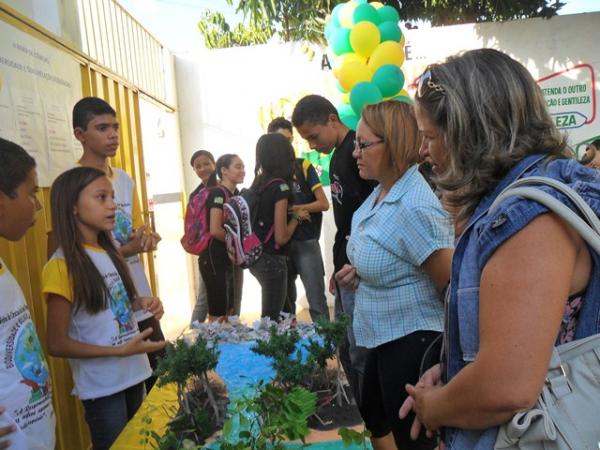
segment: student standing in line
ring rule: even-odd
[[[48,304],[47,344],[49,353],[54,356],[68,358],[73,374],[74,392],[82,401],[95,450],[108,449],[140,406],[145,392],[144,382],[152,374],[146,353],[159,351],[165,346],[165,341],[153,342],[147,339],[153,330],[149,328],[140,333],[133,313],[142,309],[159,320],[163,313],[162,304],[157,297],[138,297],[126,262],[119,253],[110,234],[115,226],[117,211],[113,187],[105,172],[94,168],[78,167],[65,172],[56,179],[51,188],[51,200],[53,228],[59,247],[45,266],[42,275],[43,292]]]
[[[353,157],[355,133],[342,123],[337,111],[331,102],[325,98],[317,95],[308,95],[298,102],[292,114],[292,122],[299,133],[308,143],[311,148],[323,153],[333,153],[330,164],[331,192],[334,216],[337,230],[333,249],[334,273],[338,271],[349,262],[346,252],[347,240],[350,234],[352,217],[354,213],[373,190],[374,182],[363,180],[359,175],[357,166]],[[364,371],[366,349],[356,346],[352,327],[349,326],[347,335],[348,345],[342,347],[340,358],[357,401],[359,401],[360,378]],[[354,289],[337,285],[333,273],[329,283],[329,291],[335,295],[335,316],[345,312],[352,318],[354,310]]]
[[[291,189],[294,159],[294,150],[288,139],[276,132],[260,136],[256,148],[256,161],[255,178],[250,189],[259,196],[256,229],[257,236],[264,242],[263,253],[257,262],[250,267],[250,272],[260,282],[262,293],[262,317],[268,317],[272,320],[278,320],[287,295],[287,244],[301,221],[310,219],[309,213],[304,209],[294,212],[288,221],[288,210],[293,200]]]
[[[310,162],[302,158],[295,158],[292,185],[293,189],[294,203],[291,208],[292,213],[305,208],[310,214],[310,221],[301,222],[289,243],[287,298],[282,311],[295,314],[297,293],[295,283],[298,274],[304,286],[309,307],[309,312],[312,320],[317,321],[320,317],[329,320],[329,312],[325,295],[324,267],[319,240],[321,231],[323,212],[329,210],[329,204],[316,170]],[[268,126],[268,133],[276,132],[282,134],[292,143],[293,137],[293,128],[291,122],[281,116],[272,120]]]
[[[52,390],[49,368],[21,288],[0,257],[0,403],[0,449],[10,448],[21,450],[55,450],[55,416],[52,404]],[[35,222],[37,212],[42,208],[37,196],[39,190],[35,160],[22,148],[16,144],[0,138],[0,238],[13,242],[18,242]]]
[[[73,123],[74,135],[82,145],[83,153],[79,161],[80,166],[97,168],[107,174],[113,185],[116,205],[115,226],[112,231],[112,235],[117,244],[119,252],[127,261],[137,294],[142,297],[153,296],[141,259],[141,253],[154,251],[161,238],[157,233],[151,231],[148,225],[143,221],[139,199],[136,193],[134,180],[124,171],[110,166],[108,159],[115,156],[119,145],[119,124],[116,117],[116,111],[105,101],[96,97],[86,97],[77,102],[73,109]],[[164,339],[160,324],[148,315],[140,315],[136,317],[142,330],[151,325],[154,330],[153,339],[157,341]],[[157,354],[148,354],[153,371],[157,365],[157,358],[163,355],[163,350]],[[146,387],[149,392],[157,379],[153,376],[147,380]]]
[[[229,197],[238,193],[236,186],[244,182],[245,168],[242,160],[236,154],[225,154],[218,158],[215,170],[210,176],[206,187],[212,190],[206,201],[206,211],[211,239],[207,247],[199,256],[199,262],[201,275],[206,285],[209,321],[225,322],[228,315],[239,315],[243,277],[242,269],[233,266],[228,256],[225,244],[225,230],[223,226],[223,206]]]
[[[215,170],[215,159],[211,152],[204,150],[197,150],[191,157],[190,163],[201,182],[193,192],[189,195],[188,204],[191,202],[193,197],[201,192],[206,186],[211,175]],[[208,310],[206,287],[202,276],[199,272],[199,279],[198,294],[191,318],[191,323],[197,321],[201,323],[205,321],[207,316]],[[198,266],[200,269],[200,261],[198,258]]]

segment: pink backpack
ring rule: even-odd
[[[222,189],[226,201],[229,195],[226,189],[220,186],[210,188],[205,188],[191,198],[188,205],[184,221],[184,235],[180,241],[185,251],[191,254],[198,255],[206,249],[212,238],[210,231],[210,225],[208,222],[206,205],[209,195],[216,189]]]
[[[264,241],[259,238],[254,230],[258,224],[258,216],[260,195],[267,187],[275,182],[285,182],[280,178],[275,178],[266,183],[258,193],[245,188],[239,195],[233,196],[227,200],[223,207],[223,211],[225,234],[225,242],[229,258],[233,264],[244,268],[248,268],[257,262],[262,254],[264,244],[268,242],[272,237],[274,232],[274,225],[270,228]]]

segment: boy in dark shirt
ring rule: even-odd
[[[331,191],[335,222],[337,230],[333,247],[334,273],[341,269],[345,264],[349,263],[346,253],[347,239],[350,233],[353,214],[372,191],[373,185],[360,177],[356,163],[352,155],[354,148],[355,133],[342,123],[337,111],[331,102],[322,96],[308,95],[301,99],[296,105],[292,115],[292,122],[299,133],[308,143],[311,148],[323,153],[330,153],[335,150],[330,163],[330,175]],[[358,401],[360,381],[363,372],[365,349],[356,346],[351,325],[348,330],[348,346],[340,352],[342,363],[354,393]],[[330,292],[335,295],[335,304],[336,316],[342,312],[352,317],[354,309],[354,290],[337,286],[332,274],[329,285]]]

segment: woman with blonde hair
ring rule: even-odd
[[[372,442],[375,449],[433,449],[437,444],[423,434],[418,441],[411,441],[409,434],[412,419],[399,420],[398,410],[406,395],[404,384],[417,382],[422,364],[427,368],[436,363],[441,345],[440,335],[443,325],[443,306],[441,295],[449,280],[453,238],[450,219],[417,167],[420,136],[410,105],[401,102],[388,101],[365,108],[357,128],[354,155],[362,178],[379,181],[378,185],[353,216],[351,234],[347,247],[350,263],[337,272],[336,279],[341,285],[355,287],[356,293],[353,328],[357,344],[369,349],[362,383],[359,408],[367,428],[372,434]]]
[[[504,53],[491,49],[479,49],[451,57],[446,62],[430,65],[419,79],[415,108],[416,119],[424,136],[421,154],[432,161],[438,186],[446,191],[463,224],[454,254],[447,312],[444,365],[431,368],[415,386],[406,386],[410,396],[399,413],[404,417],[412,408],[419,416],[413,427],[414,436],[423,424],[430,432],[442,429],[447,449],[490,450],[494,448],[499,426],[535,404],[542,389],[554,346],[598,333],[600,329],[600,257],[592,252],[576,231],[538,202],[512,196],[490,212],[491,206],[500,193],[515,180],[531,176],[544,176],[568,184],[577,191],[596,213],[600,213],[600,173],[583,166],[569,156],[564,136],[560,134],[547,110],[541,90],[525,67]],[[543,188],[549,195],[566,204],[571,203],[556,189]]]

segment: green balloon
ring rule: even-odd
[[[337,4],[333,9],[331,13],[331,23],[336,27],[340,27],[339,16],[341,10],[343,6],[343,4]]]
[[[388,21],[380,24],[378,27],[380,31],[381,38],[381,42],[389,41],[400,42],[402,36],[402,32],[399,26],[394,22]],[[327,35],[327,28],[326,33]]]
[[[353,112],[351,115],[341,116],[340,115],[340,119],[344,125],[353,130],[356,130],[357,125],[360,118],[356,115]]]
[[[410,105],[411,105],[415,102],[409,97],[405,96],[397,96],[390,99],[393,101],[398,101],[406,103]]]
[[[354,0],[358,5],[367,4],[368,4],[368,0]]]
[[[337,106],[338,115],[341,117],[344,116],[355,115],[354,110],[353,110],[351,105],[347,103],[344,102],[340,102]]]
[[[385,5],[377,10],[377,12],[380,18],[380,23],[388,22],[393,22],[397,24],[399,22],[400,18],[399,14],[396,9],[389,5]]]
[[[382,101],[383,97],[378,87],[374,83],[368,82],[362,82],[355,85],[352,89],[350,95],[350,103],[357,116],[360,115],[365,105],[378,103]]]
[[[333,32],[335,31],[337,27],[333,24],[333,21],[331,21],[325,26],[324,31],[324,33],[327,41],[330,45]]]
[[[332,32],[330,45],[332,50],[334,54],[339,55],[352,51],[350,40],[350,29],[342,28],[337,28]]]
[[[352,21],[354,25],[363,21],[367,21],[372,23],[378,26],[381,22],[380,16],[375,8],[368,4],[361,4],[354,9]]]
[[[384,97],[390,97],[400,92],[404,86],[405,78],[401,70],[398,66],[391,64],[380,66],[373,76],[372,81],[379,89],[381,93]]]

